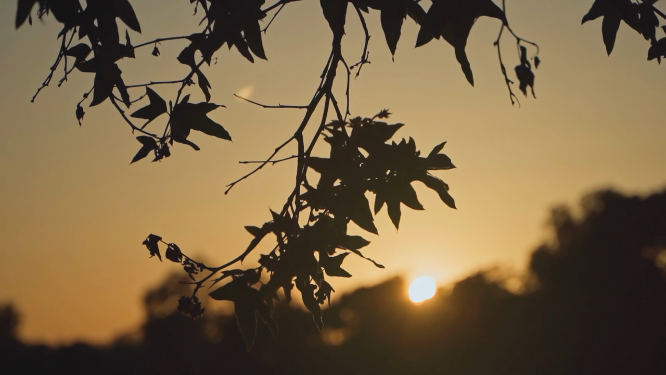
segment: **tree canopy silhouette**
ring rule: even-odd
[[[205,309],[196,293],[204,286],[227,282],[209,294],[213,299],[234,301],[237,320],[248,349],[252,347],[257,330],[257,321],[263,321],[274,333],[278,330],[272,314],[280,288],[288,301],[295,285],[318,328],[323,328],[321,304],[329,302],[334,289],[326,277],[352,277],[341,265],[350,253],[367,259],[379,268],[384,267],[360,252],[371,242],[362,237],[347,234],[351,222],[368,232],[377,234],[374,218],[384,206],[395,227],[399,228],[402,205],[418,211],[423,208],[411,183],[418,181],[434,191],[448,207],[455,208],[455,202],[446,183],[431,172],[455,168],[450,158],[442,152],[445,141],[423,156],[412,138],[393,141],[393,135],[404,125],[385,122],[391,113],[385,109],[371,117],[351,116],[349,87],[352,75],[358,76],[369,61],[369,34],[364,14],[378,10],[388,49],[395,55],[404,20],[409,16],[419,27],[416,47],[441,38],[454,48],[456,58],[467,81],[474,85],[473,69],[465,51],[469,35],[478,17],[498,19],[499,31],[494,46],[497,50],[500,69],[513,105],[519,101],[513,90],[514,83],[503,62],[501,43],[506,30],[517,44],[517,57],[520,62],[514,69],[521,93],[534,95],[535,76],[532,67],[540,66],[539,45],[517,35],[508,22],[504,0],[501,7],[490,0],[434,0],[426,12],[418,0],[321,0],[322,22],[327,22],[332,33],[330,53],[312,98],[307,105],[267,105],[240,98],[265,108],[304,109],[305,113],[293,134],[275,148],[265,160],[243,162],[256,165],[250,172],[229,184],[225,193],[269,164],[296,160],[294,188],[281,208],[271,212],[265,224],[244,227],[253,238],[238,257],[220,266],[209,266],[185,254],[178,245],[151,233],[143,242],[152,256],[162,260],[162,245],[166,259],[181,264],[194,285],[193,293],[179,299],[178,310],[193,317],[202,315]],[[33,10],[40,19],[51,14],[63,26],[58,35],[60,49],[47,77],[32,100],[53,80],[57,71],[62,68],[63,75],[57,85],[63,85],[74,71],[94,74],[91,87],[76,105],[75,114],[80,125],[85,117],[84,106],[92,107],[109,102],[135,134],[140,145],[130,164],[153,155],[153,162],[169,158],[175,142],[200,150],[188,137],[193,130],[224,140],[232,140],[228,130],[208,117],[208,113],[225,106],[212,102],[211,85],[204,72],[219,55],[223,46],[233,47],[251,63],[255,58],[266,59],[262,36],[285,6],[299,6],[292,0],[281,0],[269,6],[262,0],[189,0],[201,25],[191,35],[167,36],[137,44],[131,42],[142,29],[129,0],[18,0],[16,27],[32,22]],[[657,40],[658,16],[666,18],[654,5],[655,1],[596,0],[583,22],[603,16],[602,31],[608,54],[612,51],[618,26],[622,20],[651,42],[647,59],[666,57],[666,38]],[[120,67],[127,58],[163,59],[158,46],[166,41],[186,45],[175,58],[190,70],[183,79],[126,84]],[[363,26],[364,49],[357,63],[350,64],[341,52],[347,18],[352,14]],[[272,235],[275,239],[273,250],[260,256],[258,268],[230,268],[245,259],[266,237]],[[339,70],[343,73],[346,95],[340,102],[332,92]],[[322,139],[329,144],[331,156],[324,158],[312,155],[315,145]],[[167,102],[153,88],[159,86],[174,87],[173,97]],[[190,102],[191,90],[201,90],[207,101],[198,103]],[[298,154],[290,156],[279,155],[286,145],[297,144]],[[316,127],[315,136],[309,141],[303,138],[307,126]],[[311,117],[320,106],[323,110],[322,120],[316,121]],[[375,195],[373,209],[365,195],[369,192]],[[263,273],[270,275],[267,282],[260,282]],[[142,108],[127,112],[135,104]]]

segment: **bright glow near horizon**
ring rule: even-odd
[[[435,295],[436,291],[436,285],[435,280],[431,277],[427,276],[423,276],[414,280],[411,284],[409,288],[409,297],[412,302],[417,303],[422,302],[431,298]]]

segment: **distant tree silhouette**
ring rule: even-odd
[[[258,326],[255,349],[248,354],[241,345],[241,331],[232,317],[209,312],[194,321],[172,309],[183,291],[185,276],[171,275],[162,284],[147,292],[144,299],[145,321],[137,331],[122,336],[104,348],[80,344],[56,348],[23,344],[16,340],[0,341],[0,366],[5,374],[137,374],[184,375],[205,373],[321,375],[376,373],[390,375],[414,374],[511,375],[557,374],[654,375],[666,373],[666,202],[666,191],[646,197],[624,196],[610,190],[592,194],[584,200],[582,214],[576,218],[565,209],[557,209],[552,216],[553,240],[540,246],[532,254],[529,283],[522,293],[507,291],[502,277],[491,271],[477,273],[457,282],[449,292],[441,291],[432,299],[416,305],[406,299],[404,280],[397,278],[343,296],[322,312],[327,325],[321,332],[306,319],[307,313],[284,304],[275,304],[275,321],[283,328],[277,339],[271,339],[268,327]],[[10,308],[0,309],[0,327],[16,327],[16,312]]]
[[[506,17],[504,0],[501,8],[491,0],[435,0],[426,13],[417,0],[320,0],[323,15],[332,32],[331,52],[311,101],[305,106],[267,105],[240,98],[266,108],[302,108],[306,112],[296,131],[264,160],[243,162],[257,164],[253,170],[229,184],[225,192],[270,164],[296,159],[295,186],[282,208],[262,225],[245,227],[254,238],[242,254],[224,265],[213,267],[186,256],[176,244],[163,241],[161,236],[150,234],[144,242],[150,253],[161,259],[160,243],[166,245],[165,258],[182,265],[194,284],[194,292],[179,299],[178,310],[193,317],[203,315],[204,309],[197,293],[205,283],[214,284],[228,278],[229,282],[209,294],[215,300],[233,300],[238,322],[248,350],[253,346],[259,319],[274,333],[278,330],[272,315],[278,290],[282,289],[288,301],[295,284],[319,329],[323,327],[320,305],[329,300],[334,289],[324,276],[351,277],[340,265],[350,253],[366,258],[359,250],[370,243],[360,236],[347,235],[348,223],[352,222],[368,232],[377,233],[373,218],[386,204],[388,215],[397,229],[401,220],[401,204],[418,211],[423,209],[411,184],[417,180],[435,191],[447,206],[456,208],[448,184],[429,172],[454,168],[451,158],[441,153],[445,143],[438,144],[425,158],[417,149],[413,139],[390,142],[394,134],[404,124],[389,124],[383,121],[391,114],[385,109],[371,117],[351,117],[349,87],[352,71],[358,76],[369,57],[368,47],[369,35],[364,14],[372,9],[379,11],[386,42],[391,52],[395,54],[404,19],[409,15],[420,27],[416,43],[417,47],[441,38],[454,47],[456,57],[467,80],[474,85],[473,73],[465,50],[469,34],[476,20],[483,16],[500,20],[500,30],[494,44],[512,105],[518,101],[502,58],[501,40],[505,30],[515,39],[520,63],[514,70],[523,94],[529,89],[534,97],[534,68],[540,65],[538,45],[520,37],[512,30]],[[211,102],[210,83],[203,71],[224,44],[234,48],[251,63],[256,58],[266,59],[262,36],[282,9],[295,0],[281,0],[263,9],[264,0],[189,0],[202,18],[198,31],[190,35],[164,37],[138,44],[132,44],[129,30],[141,33],[140,23],[128,0],[86,0],[85,5],[78,0],[18,0],[16,27],[32,22],[32,12],[36,4],[39,19],[51,13],[61,25],[59,53],[47,77],[33,98],[53,80],[57,68],[63,68],[62,85],[74,70],[94,74],[93,84],[76,106],[75,114],[80,124],[85,114],[83,103],[93,107],[108,100],[134,132],[142,133],[137,139],[141,146],[131,162],[136,162],[153,154],[155,162],[170,157],[174,142],[200,150],[189,138],[192,129],[224,140],[232,140],[225,128],[206,117],[208,113],[222,106]],[[666,38],[656,40],[657,15],[665,16],[653,6],[655,1],[597,0],[582,22],[604,16],[602,30],[608,53],[612,50],[619,23],[623,20],[651,42],[648,59],[659,59],[666,54]],[[152,58],[139,53],[141,48],[152,47],[153,58],[160,56],[159,44],[165,42],[186,43],[176,59],[190,70],[183,79],[126,84],[119,66],[125,58]],[[347,13],[355,13],[364,29],[364,50],[357,63],[349,65],[341,52]],[[258,269],[229,269],[243,259],[269,234],[275,235],[275,245],[271,253],[261,255]],[[344,111],[332,90],[339,69],[345,74],[347,86]],[[311,156],[314,145],[322,138],[331,146],[330,158]],[[150,87],[167,85],[176,87],[175,98],[167,102]],[[206,102],[192,103],[188,92],[195,83],[205,96]],[[278,158],[284,146],[297,143],[297,155]],[[309,143],[302,137],[309,122],[315,122],[315,135]],[[121,105],[127,108],[141,100],[145,105],[128,116]],[[310,121],[319,105],[324,105],[321,121]],[[161,135],[150,128],[163,114]],[[375,193],[374,210],[370,209],[366,192]],[[270,279],[256,290],[263,272],[270,274]],[[310,168],[320,175],[316,185],[309,173]],[[260,22],[271,13],[272,17],[263,29]],[[124,38],[116,18],[126,26]],[[334,120],[329,121],[329,111],[334,112]],[[384,267],[367,257],[377,267]]]

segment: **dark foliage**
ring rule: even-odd
[[[622,22],[624,23],[644,37],[644,39],[650,42],[647,59],[650,60],[657,59],[660,64],[662,57],[666,57],[666,36],[657,40],[657,33],[660,28],[658,16],[666,19],[666,15],[653,5],[659,0],[636,0],[636,2],[629,0],[595,0],[590,10],[582,19],[582,23],[603,17],[602,26],[602,34],[607,53],[610,55],[614,48],[617,33]],[[666,34],[666,26],[661,27]]]
[[[247,248],[235,259],[218,267],[211,267],[188,257],[176,244],[163,242],[161,237],[151,234],[144,242],[151,255],[162,259],[158,242],[166,244],[166,259],[181,264],[195,286],[191,295],[180,300],[179,310],[197,318],[205,311],[196,294],[204,284],[208,286],[224,280],[225,284],[211,294],[214,299],[234,301],[237,317],[248,349],[252,346],[260,321],[277,332],[272,314],[278,290],[282,289],[288,301],[294,286],[299,290],[319,329],[323,327],[321,305],[329,301],[334,289],[324,277],[351,277],[341,266],[349,252],[369,260],[377,267],[384,267],[365,256],[359,250],[370,243],[364,237],[347,235],[347,227],[350,222],[371,233],[378,234],[373,218],[384,206],[395,227],[399,228],[402,205],[417,210],[423,209],[411,184],[417,180],[435,191],[446,205],[455,208],[448,185],[429,171],[455,168],[448,156],[440,153],[443,142],[425,157],[420,156],[413,139],[389,142],[401,125],[377,121],[389,117],[387,109],[371,118],[351,118],[349,88],[352,69],[357,69],[356,77],[368,60],[369,35],[364,15],[372,9],[379,11],[384,36],[392,55],[396,53],[404,20],[408,16],[420,26],[416,47],[441,38],[452,46],[463,73],[470,84],[474,83],[472,68],[466,52],[467,39],[475,22],[481,17],[495,18],[502,23],[494,44],[512,104],[517,102],[501,53],[501,39],[505,28],[518,44],[520,65],[515,68],[520,90],[526,95],[528,86],[534,97],[534,68],[539,66],[539,46],[518,36],[511,28],[504,10],[491,0],[435,0],[426,12],[417,0],[320,0],[323,16],[332,31],[331,51],[318,87],[309,104],[304,106],[269,106],[248,101],[266,108],[300,108],[306,110],[302,121],[294,133],[252,171],[228,185],[226,192],[268,164],[296,159],[295,187],[280,211],[271,213],[272,219],[259,227],[245,227],[253,237]],[[161,38],[133,45],[129,30],[140,34],[141,26],[129,0],[18,0],[15,27],[32,22],[33,7],[39,19],[50,14],[63,26],[58,36],[62,45],[48,76],[33,98],[50,83],[57,68],[64,66],[60,87],[75,70],[94,74],[92,87],[76,105],[75,117],[80,125],[85,114],[82,104],[87,101],[90,107],[110,102],[133,131],[142,134],[136,137],[140,145],[130,164],[154,154],[153,162],[170,157],[174,141],[201,150],[190,138],[192,130],[225,140],[232,140],[226,128],[207,117],[210,112],[224,106],[212,103],[211,84],[202,69],[220,55],[222,46],[233,47],[251,63],[255,58],[266,59],[262,36],[280,11],[294,0],[283,0],[264,8],[264,0],[189,0],[202,19],[199,30],[190,35]],[[655,1],[597,0],[583,22],[604,16],[602,29],[608,52],[612,50],[616,32],[622,20],[653,43],[648,56],[659,59],[665,54],[664,39],[657,40],[655,30],[659,25],[656,14],[665,16],[653,6]],[[174,41],[186,44],[176,58],[189,73],[181,80],[126,84],[120,67],[124,59],[161,57],[158,43]],[[347,15],[353,6],[365,32],[365,46],[359,62],[349,66],[341,52]],[[276,241],[272,251],[260,256],[260,266],[255,269],[228,269],[243,259],[267,236],[273,234]],[[342,110],[332,90],[338,70],[343,68],[347,75],[346,108]],[[309,145],[302,136],[314,112],[322,103],[324,114]],[[322,138],[331,146],[330,158],[312,156],[315,144]],[[178,86],[173,100],[166,101],[153,88]],[[205,97],[206,102],[190,103],[189,88],[195,84]],[[297,143],[298,155],[277,159],[278,153],[291,143]],[[161,119],[163,128],[162,135],[146,130]],[[144,106],[127,116],[125,110],[141,100]],[[309,168],[320,174],[317,184],[310,184]],[[141,47],[153,46],[151,57],[141,55]],[[366,196],[367,192],[375,195],[373,211]],[[272,11],[274,15],[262,30],[261,24]],[[262,272],[270,277],[266,283],[260,283]],[[329,110],[334,110],[335,120],[329,121]],[[528,56],[528,48],[535,50],[533,56]]]

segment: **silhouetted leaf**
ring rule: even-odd
[[[439,39],[440,36],[455,48],[455,55],[469,83],[474,85],[473,73],[465,51],[467,40],[470,32],[477,18],[484,16],[496,18],[501,20],[506,24],[506,19],[503,11],[491,0],[442,0],[433,2],[427,13],[428,24],[421,27],[417,40],[416,48],[429,42],[433,37]]]
[[[345,258],[349,253],[343,253],[336,256],[330,257],[325,252],[321,252],[320,259],[320,264],[325,271],[328,276],[337,277],[349,277],[353,276],[345,270],[341,268],[341,264]]]
[[[623,20],[630,26],[640,32],[640,23],[638,10],[630,0],[595,0],[590,10],[582,19],[582,24],[600,17],[604,17],[602,24],[602,34],[608,56],[612,52],[615,42],[620,23]]]
[[[382,3],[381,14],[381,24],[388,45],[392,55],[395,55],[397,44],[401,35],[401,28],[404,20],[407,14],[406,1],[402,0],[386,0]]]
[[[233,43],[229,45],[231,46],[233,44],[242,56],[243,56],[249,61],[253,63],[254,63],[254,59],[252,55],[249,50],[248,45],[246,41],[242,36],[240,32],[238,32],[233,40]]]
[[[158,45],[155,45],[152,51],[152,55],[156,57],[160,55],[160,52],[157,46]]]
[[[344,29],[346,17],[348,0],[320,0],[320,4],[323,11],[325,17],[328,22],[331,29],[334,35],[342,36],[344,33]]]
[[[156,140],[154,138],[147,136],[138,136],[137,139],[142,145],[141,149],[137,153],[132,160],[130,164],[131,164],[144,158],[150,154],[154,150],[157,148]]]
[[[139,22],[133,9],[131,5],[128,0],[112,0],[115,13],[115,15],[119,18],[129,27],[133,30],[140,33],[141,29]]]
[[[371,259],[366,257],[358,250],[353,249],[349,249],[349,250],[362,258],[367,260],[371,262],[378,268],[384,269],[386,267],[382,265]]]
[[[88,45],[84,43],[81,43],[68,49],[65,54],[69,56],[75,57],[76,61],[75,64],[76,64],[81,61],[85,60],[92,50]]]
[[[535,76],[531,70],[531,65],[527,58],[527,52],[525,46],[520,46],[521,54],[521,64],[515,68],[517,78],[521,82],[519,87],[523,94],[527,96],[527,87],[530,87],[532,93],[535,98],[534,89],[534,80]],[[608,20],[608,17],[604,18]]]
[[[658,59],[659,63],[661,62],[661,57],[666,57],[666,38],[662,38],[659,40],[653,45],[649,48],[648,53],[648,60]]]
[[[446,143],[447,142],[442,142],[433,148],[433,150],[429,153],[428,158],[434,157],[436,155],[442,150]]]
[[[80,126],[81,126],[81,121],[83,118],[85,114],[84,110],[83,109],[80,105],[81,104],[77,104],[76,113],[76,117]]]
[[[364,230],[376,234],[378,233],[377,229],[374,223],[372,212],[370,211],[369,204],[366,197],[361,192],[353,195],[347,203],[349,206],[349,216],[351,220]]]
[[[242,302],[235,302],[235,313],[239,327],[243,337],[247,351],[249,352],[253,347],[256,335],[257,326],[256,311],[253,306]]]
[[[422,182],[431,189],[436,191],[440,197],[441,200],[448,206],[455,209],[456,208],[454,199],[448,194],[449,186],[440,179],[432,175],[428,174],[417,179]]]
[[[370,244],[370,241],[365,240],[362,236],[356,236],[346,235],[340,239],[340,246],[345,249],[352,250],[357,250]]]
[[[267,59],[265,54],[263,45],[262,41],[261,28],[259,22],[251,20],[245,24],[246,25],[243,31],[245,39],[250,50],[258,57],[265,60]]]
[[[151,257],[157,255],[160,261],[162,261],[161,256],[159,250],[159,243],[162,239],[161,237],[153,234],[150,234],[143,242],[142,244],[146,246],[148,249],[150,253]]]
[[[171,242],[168,246],[167,250],[165,252],[165,256],[167,259],[173,261],[171,262],[181,263],[182,259],[183,259],[183,255],[180,249],[176,244],[172,243]]]
[[[171,115],[172,137],[175,141],[183,143],[189,134],[189,130],[197,130],[209,135],[217,137],[222,139],[231,140],[229,133],[224,128],[207,117],[207,113],[222,106],[212,103],[208,103],[204,102],[195,104],[187,102],[184,97],[183,101],[175,106]]]
[[[201,71],[197,69],[196,73],[198,80],[198,84],[205,96],[206,100],[206,102],[210,102],[211,96],[209,90],[211,86],[209,82],[205,76]]]
[[[309,283],[309,279],[300,276],[296,278],[296,285],[298,289],[301,293],[302,299],[305,306],[311,313],[314,321],[318,329],[321,330],[324,325],[322,319],[321,309],[317,301],[314,296],[314,290],[318,287]]]
[[[149,100],[150,104],[138,110],[131,114],[131,117],[145,119],[151,121],[158,117],[162,114],[167,112],[167,106],[165,101],[154,91],[150,88],[146,86],[146,94]]]
[[[259,244],[266,234],[270,233],[271,229],[270,223],[265,223],[261,228],[253,227],[245,227],[255,238],[251,241],[249,245],[240,257],[240,260],[243,261],[246,256]]]
[[[271,333],[276,338],[278,334],[278,328],[277,324],[273,318],[271,312],[271,310],[269,306],[261,302],[257,311],[259,315],[269,329]],[[277,299],[277,294],[276,297]]]
[[[607,50],[607,54],[610,55],[614,47],[617,32],[619,28],[621,21],[621,15],[614,13],[608,13],[604,18],[602,24],[602,28],[603,40]]]
[[[18,7],[16,15],[15,23],[15,27],[18,28],[26,21],[30,15],[30,13],[35,3],[37,3],[37,0],[18,0]]]

